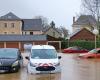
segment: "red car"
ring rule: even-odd
[[[89,51],[85,49],[83,49],[80,47],[70,47],[65,49],[64,48],[63,53],[85,53]]]
[[[94,49],[90,51],[89,52],[84,54],[80,54],[79,57],[86,58],[100,58],[100,48],[96,48],[98,49]]]

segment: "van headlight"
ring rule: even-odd
[[[60,61],[59,63],[57,63],[53,66],[60,66]]]
[[[12,65],[12,67],[17,66],[18,65],[18,61],[15,61]]]
[[[30,62],[30,66],[35,67],[36,67],[36,65]]]

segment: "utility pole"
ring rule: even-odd
[[[99,9],[100,5],[99,4],[100,1],[99,0],[95,0],[96,2],[95,1],[96,5],[96,17],[97,21],[96,25],[99,32],[99,36],[100,35],[100,31],[99,18],[99,14],[100,16]]]

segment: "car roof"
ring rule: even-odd
[[[8,50],[13,51],[18,51],[18,49],[16,48],[0,48],[0,51],[5,51],[3,50],[10,51]]]
[[[55,49],[53,46],[49,45],[34,45],[33,44],[32,49]]]

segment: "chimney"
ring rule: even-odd
[[[73,17],[73,24],[75,21],[75,17]]]

